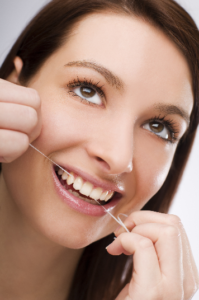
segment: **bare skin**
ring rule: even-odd
[[[0,283],[0,296],[5,299],[36,300],[64,300],[68,293],[76,267],[84,247],[116,230],[117,224],[108,215],[96,217],[80,213],[63,203],[54,188],[51,172],[52,166],[47,160],[32,149],[28,147],[31,142],[54,161],[71,165],[104,182],[115,183],[123,189],[123,196],[113,211],[115,217],[120,213],[126,213],[130,216],[125,222],[131,233],[124,233],[121,229],[116,232],[117,239],[107,249],[111,255],[134,254],[134,271],[130,284],[122,291],[116,300],[147,299],[150,292],[151,299],[180,299],[184,292],[184,300],[190,299],[199,284],[198,275],[186,236],[177,217],[149,212],[138,212],[159,189],[167,176],[178,142],[188,127],[188,121],[193,105],[193,97],[190,71],[186,60],[176,47],[162,32],[141,20],[125,16],[105,13],[90,16],[81,21],[67,43],[55,52],[44,64],[41,69],[30,81],[27,88],[20,86],[19,77],[23,64],[19,56],[14,59],[15,69],[5,81],[0,80],[0,141],[0,155],[3,168],[0,179],[1,216],[0,221]],[[96,89],[94,98],[82,99],[79,87],[74,85],[74,81],[86,81],[103,88],[103,95]],[[150,129],[149,120],[157,119],[157,115],[175,123],[175,141],[167,126],[162,122],[164,129],[158,134]],[[163,254],[166,246],[170,250],[169,257]],[[102,66],[110,72],[102,73]]]

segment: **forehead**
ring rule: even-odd
[[[134,87],[134,92],[139,91],[144,87],[146,95],[155,90],[156,101],[160,101],[163,95],[169,99],[174,99],[184,106],[188,113],[191,112],[193,101],[192,82],[191,75],[187,61],[181,52],[173,42],[159,29],[138,17],[106,12],[104,13],[92,14],[86,17],[76,24],[70,37],[67,42],[59,51],[59,59],[61,63],[65,64],[71,61],[77,61],[86,60],[96,62],[110,70],[121,78],[127,91],[131,92]],[[151,94],[152,98],[155,95]]]

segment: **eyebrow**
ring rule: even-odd
[[[190,117],[188,113],[182,108],[174,105],[169,105],[158,103],[160,104],[157,104],[153,107],[161,113],[170,114],[176,114],[182,117],[187,123],[189,126],[190,121]]]
[[[83,67],[91,69],[93,69],[102,75],[110,85],[114,87],[119,90],[121,90],[124,88],[124,84],[122,80],[116,75],[106,68],[101,65],[91,61],[83,60],[81,61],[73,61],[66,64],[64,65],[68,67],[74,67],[72,66],[79,67]],[[176,114],[182,117],[186,122],[189,126],[190,121],[190,117],[188,113],[182,108],[174,105],[168,105],[159,103],[153,107],[161,113],[170,114]]]
[[[91,69],[93,69],[102,75],[110,85],[114,87],[118,90],[122,90],[124,85],[122,80],[116,75],[101,65],[91,61],[81,60],[83,61],[73,61],[66,64],[65,66],[70,67],[74,67],[72,66],[79,67],[85,67]]]

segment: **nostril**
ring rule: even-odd
[[[96,157],[97,160],[101,162],[104,162],[104,160],[99,157]]]
[[[96,159],[103,167],[104,168],[108,170],[110,170],[110,166],[109,165],[106,161],[99,157],[96,157]]]

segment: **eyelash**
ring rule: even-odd
[[[165,116],[161,117],[159,114],[159,116],[155,116],[155,117],[150,119],[146,122],[145,123],[155,122],[159,122],[165,126],[168,130],[170,134],[171,138],[169,139],[164,139],[164,138],[157,135],[156,136],[161,139],[169,143],[174,143],[178,141],[178,136],[179,132],[176,127],[176,123],[171,119],[169,119]],[[85,77],[84,80],[81,80],[77,77],[78,78],[71,81],[66,86],[70,89],[78,87],[89,87],[95,90],[102,99],[105,99],[105,92],[104,94],[102,87],[104,86],[99,86],[99,82],[96,82],[96,83],[91,80],[87,80]],[[72,95],[79,98],[83,103],[94,106],[99,106],[99,105],[86,100],[87,99],[82,98],[75,93],[71,90],[68,92],[73,94]]]
[[[159,138],[160,138],[169,143],[173,143],[172,144],[178,141],[179,141],[178,134],[179,134],[179,130],[176,128],[176,124],[172,119],[168,119],[167,116],[162,116],[164,117],[159,116],[155,116],[155,117],[148,120],[147,123],[154,122],[159,122],[165,126],[168,130],[170,134],[171,138],[167,139],[164,139],[164,138],[157,135],[155,135]]]
[[[99,82],[94,82],[90,79],[91,80],[87,80],[85,77],[84,80],[80,80],[77,76],[77,79],[75,79],[67,84],[67,86],[69,89],[79,87],[86,87],[84,86],[91,88],[95,91],[96,91],[99,96],[103,99],[105,99],[105,95],[102,88],[104,86],[99,86]],[[75,93],[71,90],[68,92],[70,93],[74,96],[80,98],[81,102],[83,102],[89,105],[98,106],[100,105],[91,102],[83,98],[82,98]]]

